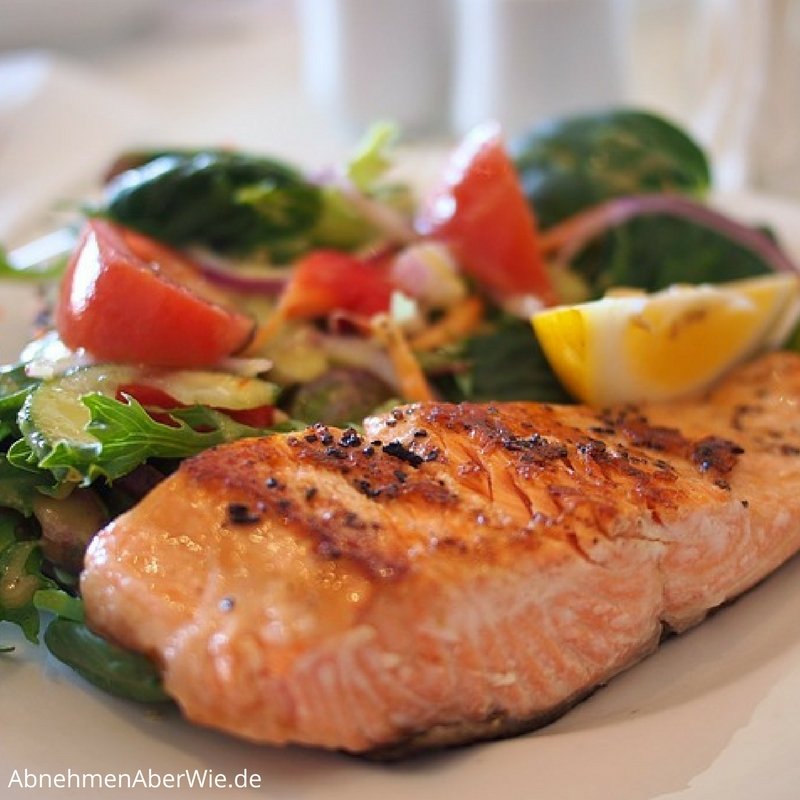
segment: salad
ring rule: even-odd
[[[552,121],[507,145],[496,125],[481,125],[454,149],[434,187],[421,195],[392,176],[392,126],[377,125],[346,164],[312,174],[273,158],[224,149],[140,151],[122,154],[104,177],[101,195],[76,212],[74,227],[58,236],[69,243],[54,259],[25,259],[26,249],[1,254],[0,277],[49,285],[41,326],[16,363],[0,368],[0,622],[12,623],[90,681],[113,694],[144,702],[167,701],[153,664],[100,638],[84,626],[79,583],[84,548],[96,532],[133,505],[186,458],[224,442],[322,423],[357,428],[362,417],[404,402],[582,401],[600,405],[701,391],[729,367],[765,347],[797,347],[795,328],[800,291],[794,265],[769,232],[728,218],[703,203],[710,188],[710,166],[700,147],[671,122],[644,111],[622,109]]]

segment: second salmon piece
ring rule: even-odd
[[[523,732],[552,719],[589,692],[654,649],[666,630],[682,631],[774,570],[800,547],[800,356],[774,353],[742,369],[708,397],[695,402],[595,412],[587,408],[519,403],[494,406],[431,404],[414,405],[366,422],[366,434],[317,426],[299,434],[241,441],[196,456],[95,538],[87,555],[82,587],[89,624],[125,647],[148,654],[163,671],[164,685],[190,720],[258,742],[293,743],[389,755]]]

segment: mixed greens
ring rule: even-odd
[[[640,110],[618,109],[545,122],[512,142],[510,148],[525,194],[536,211],[540,225],[546,229],[588,208],[615,197],[668,192],[702,199],[709,190],[711,179],[709,163],[704,152],[686,133],[664,118]]]
[[[391,184],[380,185],[379,180],[390,164],[384,153],[395,134],[392,126],[377,124],[336,182],[332,174],[327,181],[312,180],[295,167],[278,160],[241,152],[221,149],[140,151],[124,154],[110,169],[102,203],[93,212],[177,247],[199,246],[219,255],[267,257],[272,263],[285,263],[314,247],[334,247],[349,250],[367,242],[376,231],[347,197],[346,185],[368,196],[374,193],[383,203],[403,207],[410,203],[405,187]]]
[[[98,529],[136,502],[186,458],[214,445],[314,423],[351,424],[392,403],[414,400],[570,402],[535,338],[528,317],[537,304],[580,300],[620,285],[654,290],[678,282],[720,282],[793,267],[769,234],[723,218],[701,203],[710,183],[708,160],[694,141],[670,122],[648,113],[629,109],[559,120],[537,128],[511,146],[510,157],[495,134],[467,141],[440,186],[416,203],[411,187],[390,179],[392,128],[378,125],[347,165],[312,175],[278,160],[227,150],[156,150],[123,154],[109,172],[103,201],[85,209],[86,226],[74,245],[54,304],[53,329],[0,372],[0,620],[17,625],[29,641],[38,642],[42,615],[53,617],[43,639],[52,653],[102,689],[146,703],[166,700],[152,664],[99,638],[84,625],[78,580],[84,549]],[[55,274],[7,254],[0,256],[0,278],[51,280]],[[162,357],[171,336],[186,341],[167,359]],[[93,280],[92,296],[80,296],[79,283]],[[230,340],[213,337],[219,328],[237,332]]]
[[[148,153],[128,158],[129,167],[113,177],[106,186],[103,212],[116,221],[176,246],[203,245],[219,253],[247,254],[266,247],[271,256],[283,260],[296,250],[318,221],[322,207],[321,191],[296,170],[278,161],[225,150],[186,151],[174,150]]]

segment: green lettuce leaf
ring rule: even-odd
[[[50,613],[60,618],[80,622],[84,621],[84,610],[82,600],[58,588],[47,588],[36,591],[33,597],[33,605],[38,611]]]
[[[0,280],[8,280],[28,282],[40,282],[52,280],[60,277],[66,265],[66,257],[51,260],[32,266],[17,266],[11,261],[7,251],[0,245]]]
[[[98,393],[90,393],[80,399],[89,410],[91,417],[86,429],[97,441],[90,451],[85,445],[74,446],[62,441],[39,461],[39,467],[49,470],[59,478],[71,472],[78,474],[84,484],[101,477],[111,481],[129,473],[138,465],[151,458],[179,459],[194,455],[210,447],[247,436],[261,435],[269,431],[253,428],[236,422],[226,415],[206,407],[198,406],[172,411],[169,416],[172,424],[155,421],[133,397],[117,400]]]
[[[13,509],[27,516],[32,513],[32,502],[36,495],[43,492],[49,494],[53,492],[55,483],[52,475],[27,461],[27,456],[22,452],[27,449],[23,439],[14,444],[18,445],[13,455],[11,448],[7,454],[0,453],[0,509],[4,508]],[[19,462],[26,466],[18,466]],[[14,460],[15,456],[19,461]]]
[[[9,437],[17,438],[20,434],[17,422],[17,414],[27,397],[40,383],[39,379],[30,378],[26,375],[24,365],[20,364],[11,366],[0,367],[0,442]]]
[[[41,589],[57,589],[56,583],[42,573],[43,556],[39,542],[31,537],[35,535],[34,523],[7,509],[0,509],[0,620],[18,625],[27,640],[37,644],[40,625],[39,612],[34,604],[34,597]]]
[[[8,366],[0,367],[0,416],[4,415],[9,412],[17,412],[23,404],[26,397],[41,383],[39,379],[29,377],[26,373],[24,364],[17,364]]]
[[[379,122],[370,127],[362,141],[358,145],[355,152],[347,164],[346,171],[347,176],[358,189],[363,192],[371,191],[379,179],[384,176],[392,165],[393,161],[390,151],[397,138],[398,132],[396,126],[387,122]]]
[[[406,184],[383,179],[393,165],[392,148],[399,133],[394,125],[385,122],[372,125],[344,167],[344,175],[360,193],[410,218],[413,213],[414,202],[411,191]],[[368,243],[378,232],[375,227],[336,183],[322,186],[322,212],[310,238],[313,246],[352,250]]]

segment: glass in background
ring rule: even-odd
[[[439,139],[456,136],[489,117],[499,120],[509,137],[550,117],[620,105],[637,105],[669,116],[695,134],[711,153],[718,190],[751,189],[800,198],[800,0],[298,0],[306,83],[311,96],[340,130],[355,139],[375,118],[396,120],[407,138]]]
[[[702,54],[698,31],[699,13],[703,0],[618,0],[618,13],[623,21],[622,54],[624,68],[624,94],[627,102],[643,106],[671,117],[685,124],[689,122],[694,102],[693,96],[698,79],[699,65]]]
[[[622,47],[617,6],[620,0],[298,0],[306,87],[314,100],[338,126],[353,134],[379,117],[397,120],[407,137],[455,135],[488,118],[498,119],[509,134],[520,132],[538,121],[561,114],[620,103],[622,96]]]
[[[615,106],[623,102],[624,83],[625,21],[618,0],[456,0],[453,7],[455,40],[452,110],[452,124],[456,131],[463,132],[486,118],[499,119],[508,135],[515,135],[546,119],[579,112]]]
[[[340,129],[352,136],[358,135],[375,120],[382,119],[395,121],[408,137],[437,135],[447,128],[450,66],[449,0],[299,0],[299,17],[302,36],[305,83],[310,95]]]
[[[794,197],[800,197],[800,2],[796,0],[706,0],[705,9],[709,45],[709,80],[697,120],[698,133],[707,138],[736,184]]]
[[[800,199],[800,0],[624,0],[629,28],[626,75],[629,101],[669,114],[689,129],[710,151],[718,190],[755,190]]]

